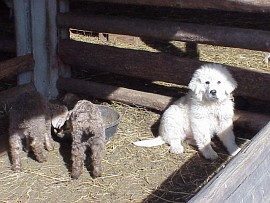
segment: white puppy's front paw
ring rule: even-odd
[[[218,154],[216,152],[212,152],[210,153],[204,153],[203,155],[206,159],[213,160],[217,159],[218,158]]]
[[[183,146],[176,146],[178,147],[175,146],[171,146],[170,149],[170,153],[176,154],[180,154],[184,152],[184,150]]]
[[[231,157],[232,156],[235,156],[236,155],[240,152],[241,148],[237,147],[234,151],[230,152]]]
[[[218,158],[218,154],[214,151],[210,145],[210,144],[206,146],[201,149],[200,150],[200,151],[205,158],[210,160],[214,160]]]

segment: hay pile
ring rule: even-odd
[[[52,152],[48,153],[48,162],[44,163],[39,163],[34,160],[32,156],[28,157],[26,153],[22,154],[23,171],[20,173],[14,173],[10,168],[10,161],[7,153],[2,153],[0,160],[0,202],[113,202],[185,202],[197,192],[219,169],[224,167],[228,160],[228,156],[218,141],[216,141],[216,148],[221,158],[213,162],[203,159],[195,149],[189,146],[185,146],[186,152],[182,155],[175,155],[169,154],[169,147],[165,145],[149,149],[137,147],[131,144],[135,140],[153,137],[153,132],[156,136],[157,124],[160,115],[141,107],[134,107],[119,103],[101,103],[110,106],[118,111],[121,116],[121,121],[118,127],[117,133],[107,142],[103,162],[104,172],[102,177],[96,179],[92,179],[85,167],[83,175],[79,179],[74,181],[70,179],[70,142],[67,140],[58,140],[54,142],[55,148]],[[2,128],[6,132],[6,128]]]
[[[173,155],[169,153],[169,147],[165,145],[152,148],[142,148],[134,146],[132,142],[140,139],[151,138],[157,134],[158,121],[162,112],[154,112],[144,108],[115,102],[100,102],[104,105],[110,106],[120,112],[121,118],[117,133],[107,143],[102,163],[104,170],[102,177],[95,179],[91,178],[86,168],[78,180],[70,180],[70,173],[71,164],[70,155],[70,142],[66,140],[56,140],[54,150],[48,154],[48,161],[44,163],[38,163],[24,152],[22,156],[23,172],[17,173],[11,172],[7,143],[7,123],[2,120],[0,127],[2,134],[0,138],[1,153],[0,160],[0,202],[45,202],[49,203],[60,202],[87,202],[104,203],[115,202],[119,203],[134,202],[186,202],[221,169],[225,167],[230,158],[218,140],[214,140],[215,148],[221,158],[215,161],[209,161],[202,158],[195,148],[185,145],[185,153],[181,155]],[[213,62],[263,71],[270,72],[270,67],[263,63],[266,53],[257,51],[197,44],[197,50],[199,54],[198,59],[202,61]],[[151,47],[149,43],[125,44],[115,41],[102,41],[96,38],[71,33],[71,38],[75,40],[140,50],[145,50],[154,52],[161,51],[179,55],[181,57],[186,55],[186,44],[182,42],[153,42]],[[238,138],[236,142],[243,147],[250,140]],[[237,131],[236,136],[245,137],[241,131]],[[91,75],[91,79],[95,79],[96,75]],[[174,86],[176,93],[178,87]],[[88,78],[88,73],[84,73]]]

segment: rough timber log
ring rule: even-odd
[[[109,100],[119,101],[130,104],[135,104],[158,110],[162,110],[171,102],[172,98],[167,96],[163,96],[151,93],[143,93],[143,94],[139,91],[108,85],[92,82],[75,79],[67,78],[59,78],[57,84],[57,88],[60,90],[80,94],[84,94],[89,95],[93,97]]]
[[[110,33],[127,35],[150,38],[168,40],[175,40],[207,44],[230,47],[243,48],[262,51],[270,51],[270,37],[269,39],[270,32],[261,30],[247,29],[218,26],[203,25],[168,21],[152,20],[133,18],[129,18],[110,16],[100,16],[102,15],[88,16],[79,15],[68,13],[63,13],[58,15],[57,22],[60,27],[64,27],[73,28],[92,31],[106,33]]]
[[[270,12],[270,2],[267,0],[233,0],[235,1],[227,0],[84,0],[87,1],[103,2],[114,3],[127,4],[142,5],[157,6],[170,7],[181,8],[202,9],[213,9],[229,11],[250,12]]]
[[[69,92],[76,94],[82,94],[96,98],[108,100],[118,101],[133,105],[138,105],[146,107],[152,109],[160,111],[164,111],[176,98],[150,93],[119,87],[93,82],[76,79],[66,78],[59,78],[57,84],[57,88],[62,91]],[[254,131],[258,131],[268,123],[270,119],[270,116],[240,111],[236,111],[236,114],[234,119],[237,125],[247,127]]]
[[[32,55],[25,55],[23,56],[19,56],[5,61],[0,63],[0,79],[17,75],[24,72],[33,70],[34,65],[34,61]]]
[[[188,84],[194,71],[200,66],[206,63],[195,60],[181,58],[162,53],[152,53],[145,51],[123,49],[107,46],[103,46],[66,40],[60,42],[60,54],[64,63],[77,67],[87,69],[91,69],[99,71],[111,72],[124,75],[146,79],[156,81],[161,81],[184,85]],[[238,83],[238,87],[235,92],[236,95],[270,101],[270,74],[252,71],[246,69],[227,66]]]

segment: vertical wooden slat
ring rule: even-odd
[[[69,0],[59,0],[59,12],[61,13],[65,13],[69,12],[70,9]],[[67,28],[61,28],[60,33],[61,39],[69,39],[69,29]]]
[[[56,82],[58,78],[58,71],[57,52],[57,42],[58,44],[57,31],[56,19],[57,11],[57,0],[47,0],[47,5],[48,21],[49,33],[48,31],[49,39],[49,45],[48,49],[49,49],[48,55],[49,59],[49,86],[49,94],[49,98],[54,98],[58,95],[58,91],[56,87]]]
[[[35,62],[34,75],[34,83],[36,88],[43,96],[48,97],[48,68],[49,66],[48,61],[48,57],[46,43],[47,32],[46,31],[46,1],[42,0],[31,0],[31,12],[32,30],[32,34],[33,54]]]
[[[65,64],[59,59],[58,61],[59,63],[58,69],[59,73],[58,74],[63,77],[71,77],[71,70],[70,66]],[[70,7],[69,0],[59,0],[59,12],[62,13],[66,13],[70,11]],[[59,30],[59,34],[58,39],[69,39],[70,37],[69,28],[58,28]]]
[[[31,15],[30,0],[14,0],[14,18],[15,22],[16,38],[16,48],[17,56],[20,56],[32,53],[31,24]],[[31,70],[30,72],[23,73],[18,76],[17,81],[19,85],[24,84],[31,82],[32,74]]]

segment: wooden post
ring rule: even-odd
[[[47,39],[46,20],[46,1],[42,0],[31,0],[31,11],[32,33],[33,55],[35,61],[34,76],[34,83],[36,88],[43,96],[48,97],[48,71],[49,65],[48,61],[47,44],[46,37]]]
[[[59,65],[58,67],[59,75],[63,77],[71,77],[71,69],[69,65],[62,63],[61,59],[59,59]],[[59,0],[59,12],[61,13],[65,13],[69,12],[70,9],[69,0]],[[70,37],[69,28],[59,28],[59,33],[58,40],[63,39],[70,39]]]
[[[70,9],[69,4],[69,0],[59,0],[59,9],[60,13],[65,13],[69,12]],[[62,28],[61,27],[60,32],[61,39],[69,39],[69,28]]]
[[[17,56],[20,56],[32,53],[32,46],[31,25],[31,15],[30,0],[13,0],[14,4],[14,17],[15,21],[16,39],[16,48]],[[32,78],[32,72],[27,72],[19,75],[17,79],[19,85],[21,84],[25,84],[31,82]]]
[[[57,0],[47,0],[47,5],[48,21],[48,25],[49,29],[48,30],[49,40],[49,44],[48,48],[49,52],[48,53],[49,65],[48,69],[49,73],[48,78],[49,76],[48,87],[48,97],[50,98],[54,98],[58,95],[58,91],[56,87],[56,82],[58,78],[58,68],[59,66],[57,54],[58,36],[56,21],[57,9]]]

